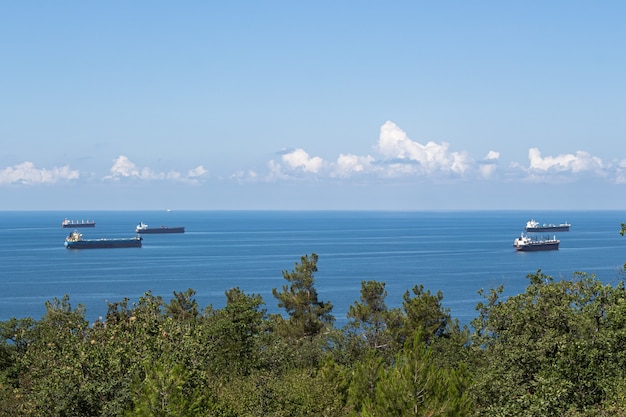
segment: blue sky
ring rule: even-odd
[[[620,209],[626,205],[626,47],[626,2],[538,1],[519,2],[321,1],[270,1],[188,2],[118,1],[96,2],[5,2],[0,10],[0,210],[179,209],[384,209],[394,210],[455,209]]]

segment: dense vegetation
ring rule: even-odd
[[[626,416],[626,292],[623,284],[605,285],[592,276],[577,272],[571,279],[557,281],[539,271],[528,276],[529,284],[524,293],[503,300],[501,287],[485,291],[471,328],[461,327],[442,305],[443,295],[415,286],[404,294],[401,308],[387,308],[384,282],[362,281],[360,296],[349,308],[347,326],[335,329],[331,303],[319,300],[314,281],[318,256],[303,256],[292,271],[283,271],[285,286],[272,292],[285,315],[267,315],[262,297],[236,288],[227,291],[224,309],[199,308],[192,289],[175,293],[169,302],[148,292],[132,305],[126,300],[109,304],[105,319],[91,324],[85,320],[84,306],[72,307],[67,297],[46,302],[47,313],[39,320],[24,318],[0,322],[0,416],[475,416]]]

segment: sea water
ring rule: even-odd
[[[345,324],[349,306],[360,298],[361,281],[374,280],[386,283],[388,307],[400,307],[404,293],[419,284],[433,293],[442,291],[444,307],[449,309],[452,316],[467,324],[476,316],[476,304],[483,300],[477,291],[503,285],[505,297],[523,292],[528,284],[526,276],[539,270],[558,279],[569,279],[577,271],[594,274],[605,283],[615,284],[623,278],[622,271],[626,256],[626,238],[619,235],[621,223],[626,220],[626,213],[615,211],[440,211],[416,212],[301,211],[162,211],[0,211],[0,322],[12,317],[32,317],[38,320],[45,312],[45,302],[68,294],[72,306],[85,305],[87,320],[94,321],[105,315],[108,303],[128,298],[131,303],[148,291],[169,301],[174,291],[181,292],[191,288],[201,309],[210,305],[221,309],[225,303],[225,291],[236,286],[248,294],[260,294],[269,313],[281,313],[271,291],[286,284],[281,272],[293,270],[301,256],[316,253],[319,257],[315,281],[320,300],[332,302],[337,327]],[[67,250],[62,242],[71,230],[60,228],[64,218],[76,220],[96,220],[96,227],[78,229],[87,238],[135,237],[135,227],[140,221],[152,226],[185,226],[185,233],[145,235],[142,248]],[[558,251],[516,252],[512,245],[531,217],[542,223],[572,223],[570,231],[555,233],[561,241]]]

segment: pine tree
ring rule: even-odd
[[[279,301],[278,306],[285,309],[289,316],[287,321],[279,319],[279,330],[283,335],[297,338],[314,336],[320,333],[325,326],[334,322],[334,318],[331,313],[333,307],[330,302],[320,301],[314,285],[314,274],[317,270],[318,254],[312,253],[310,257],[306,255],[301,257],[301,262],[295,264],[295,268],[290,272],[282,271],[283,278],[289,283],[282,286],[281,293],[275,287],[272,292]]]

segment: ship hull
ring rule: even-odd
[[[64,223],[62,224],[62,228],[73,228],[71,229],[78,228],[91,227],[95,227],[95,222],[88,222],[84,223]]]
[[[540,243],[520,245],[515,245],[516,251],[539,251],[558,250],[559,246],[559,241],[554,243]]]
[[[527,227],[525,228],[526,232],[553,232],[562,231],[566,232],[569,231],[570,227],[569,225],[566,225],[562,226],[558,226],[536,227]]]
[[[72,242],[65,241],[65,245],[67,249],[89,249],[112,248],[119,248],[142,247],[142,238],[133,237],[135,238],[121,239],[107,239],[87,240],[83,240]]]
[[[185,232],[184,227],[170,227],[162,226],[164,227],[153,228],[137,229],[136,232],[140,234],[157,234],[178,233],[183,233]]]

